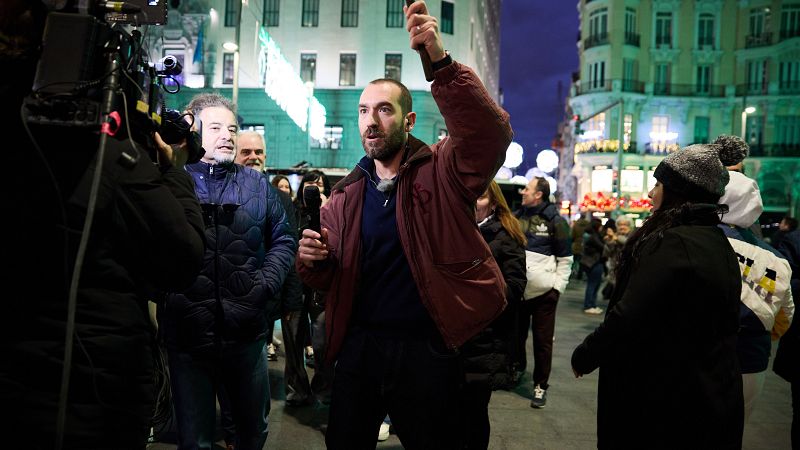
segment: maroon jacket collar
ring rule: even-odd
[[[405,168],[422,160],[428,158],[432,155],[432,151],[429,146],[420,140],[409,134],[404,155],[401,164],[400,172],[402,172]],[[345,187],[361,179],[364,175],[363,170],[351,170],[350,173],[333,186],[332,191],[343,191]],[[368,157],[365,156],[361,161]]]

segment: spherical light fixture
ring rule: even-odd
[[[550,149],[545,149],[540,151],[536,159],[537,166],[544,172],[547,173],[553,172],[558,165],[559,161],[558,156],[556,152]]]
[[[523,149],[521,145],[515,142],[511,142],[506,152],[506,158],[503,164],[504,167],[512,169],[518,167],[522,163],[523,159]]]

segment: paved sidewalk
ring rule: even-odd
[[[547,407],[540,410],[531,409],[529,405],[532,394],[530,362],[525,382],[513,392],[497,391],[493,394],[490,405],[491,434],[490,449],[497,450],[532,449],[596,449],[596,408],[597,372],[576,380],[571,372],[570,357],[573,350],[602,320],[602,316],[587,316],[582,311],[584,283],[576,280],[569,285],[558,306],[554,350],[554,358]],[[269,418],[269,437],[265,448],[285,450],[316,450],[325,448],[321,426],[326,422],[327,408],[321,406],[301,408],[285,407],[282,366],[284,360],[282,356],[277,363],[269,362],[272,391],[272,408]],[[763,393],[745,430],[744,449],[790,449],[791,401],[789,386],[769,369]],[[403,449],[398,438],[393,433],[388,441],[376,444],[378,449]],[[157,443],[147,447],[152,450],[173,450],[176,445]],[[531,341],[529,337],[528,351],[531,356]]]

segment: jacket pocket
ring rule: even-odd
[[[484,259],[477,257],[469,260],[450,262],[444,262],[434,263],[437,269],[442,270],[459,277],[464,277],[470,274],[483,263]]]

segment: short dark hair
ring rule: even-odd
[[[231,111],[236,117],[236,107],[229,99],[219,94],[213,93],[200,93],[202,94],[195,95],[187,106],[187,110],[196,116],[200,114],[203,109],[210,107],[223,107]]]
[[[320,179],[322,179],[326,195],[330,195],[331,189],[330,182],[326,174],[319,170],[314,169],[309,171],[304,174],[301,180],[300,185],[300,189],[302,190],[306,182],[315,182]]]
[[[396,80],[388,78],[382,78],[371,81],[369,84],[375,84],[386,83],[391,84],[397,86],[400,90],[400,96],[398,100],[401,108],[401,113],[404,115],[412,111],[413,111],[413,107],[412,98],[410,92],[406,86],[402,83]]]
[[[795,231],[798,227],[798,220],[790,216],[785,216],[783,219],[788,227],[790,231]]]
[[[550,195],[550,184],[545,178],[541,177],[535,177],[536,183],[536,191],[542,193],[542,197],[543,201],[548,202]]]

